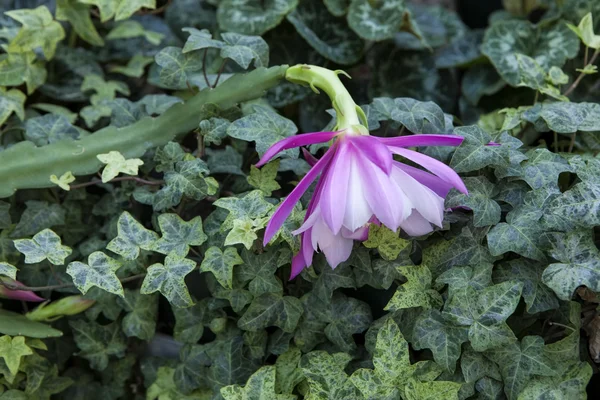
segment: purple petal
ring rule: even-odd
[[[307,265],[307,264],[304,260],[302,251],[301,251],[293,257],[290,277],[289,279],[291,280],[301,273],[301,272]]]
[[[394,162],[394,166],[402,170],[416,180],[422,184],[428,187],[438,195],[441,197],[445,198],[448,193],[453,186],[449,183],[438,177],[430,173],[405,164],[398,162]]]
[[[405,231],[408,235],[413,236],[420,236],[424,235],[433,231],[433,227],[431,225],[418,211],[414,210],[412,214],[401,224],[401,229]]]
[[[343,237],[349,239],[357,240],[360,241],[364,241],[368,239],[369,227],[365,226],[360,228],[353,232],[344,227],[341,232]]]
[[[2,298],[32,302],[42,302],[47,300],[37,295],[33,291],[25,290],[11,290],[0,284],[0,298]],[[25,286],[20,282],[6,277],[1,279],[8,284],[18,287],[21,286]]]
[[[318,132],[316,133],[309,133],[288,137],[272,145],[265,153],[256,165],[257,168],[265,164],[269,161],[278,153],[284,150],[292,148],[314,144],[327,142],[340,132]]]
[[[454,170],[443,163],[433,158],[411,150],[390,146],[391,151],[420,165],[427,169],[442,179],[450,183],[457,189],[464,194],[468,194],[468,191],[462,180]]]
[[[348,142],[342,139],[338,143],[338,149],[334,157],[326,174],[323,174],[324,185],[320,194],[319,201],[322,218],[334,235],[339,232],[343,224],[346,207],[349,180],[350,176],[351,162],[350,146]]]
[[[357,158],[363,155],[357,149],[351,148],[350,176],[348,184],[346,207],[344,214],[344,219],[343,226],[349,230],[354,231],[365,225],[373,217],[373,213],[365,197],[365,185]]]
[[[302,152],[306,161],[311,167],[315,165],[318,161],[318,159],[314,156],[307,150],[304,148],[302,148]]]
[[[438,226],[442,226],[444,207],[444,199],[439,196],[426,186],[422,184],[403,171],[399,168],[394,168],[392,174],[393,178],[405,194],[410,201],[412,208],[417,210],[426,220]]]
[[[378,137],[379,140],[386,145],[391,146],[407,147],[424,146],[459,146],[465,138],[458,135],[420,134],[412,135],[396,137],[384,138]]]
[[[374,137],[370,136],[360,136],[348,137],[348,140],[352,142],[358,150],[362,152],[364,156],[365,156],[385,172],[385,173],[389,175],[392,165],[393,157],[390,151],[387,147]]]
[[[325,154],[304,177],[281,204],[271,218],[266,228],[264,238],[263,245],[266,245],[280,228],[293,209],[294,205],[299,201],[310,185],[329,162],[334,154],[336,147],[334,146],[325,153]]]

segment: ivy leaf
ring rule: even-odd
[[[271,196],[272,192],[281,188],[281,186],[277,183],[276,178],[280,163],[278,159],[267,164],[260,169],[256,168],[255,166],[251,166],[250,174],[247,178],[248,183],[257,189],[263,191],[266,196]]]
[[[463,180],[469,191],[469,196],[453,191],[446,199],[445,207],[453,207],[464,206],[470,208],[473,212],[473,225],[476,227],[483,227],[497,224],[501,218],[501,209],[497,202],[492,200],[498,193],[497,185],[492,184],[487,178],[481,176],[477,177],[466,177]]]
[[[323,257],[314,258],[313,265],[318,272],[319,272],[317,280],[313,283],[313,288],[312,293],[322,300],[324,302],[328,302],[330,301],[335,290],[339,288],[356,288],[355,280],[352,273],[352,269],[346,265],[341,265],[333,269],[332,269]]]
[[[232,289],[233,287],[233,269],[235,265],[240,265],[244,263],[238,254],[235,247],[228,247],[223,251],[217,247],[213,246],[206,251],[200,267],[200,272],[211,272],[215,277],[222,287]]]
[[[68,21],[77,35],[87,42],[95,46],[103,46],[104,42],[102,38],[98,33],[92,21],[90,14],[90,7],[74,0],[58,0],[56,6],[56,19],[60,21]]]
[[[227,129],[231,123],[228,119],[212,117],[208,119],[201,121],[199,125],[200,130],[200,134],[204,137],[205,144],[209,145],[212,144],[220,145],[223,139],[225,139],[227,135]]]
[[[59,204],[50,204],[44,201],[32,200],[24,202],[27,207],[21,216],[21,219],[10,235],[12,237],[19,237],[30,236],[46,228],[50,228],[57,225],[64,225],[65,221],[65,211]]]
[[[25,123],[25,135],[26,139],[32,141],[38,146],[42,146],[54,143],[63,140],[73,140],[79,138],[80,134],[77,128],[72,125],[65,116],[53,114],[47,114],[43,116],[27,119]]]
[[[110,68],[110,72],[114,73],[118,73],[126,76],[136,78],[140,78],[144,75],[145,69],[148,65],[152,64],[154,60],[152,57],[147,57],[140,54],[136,54],[129,60],[125,66],[115,66]]]
[[[359,398],[356,388],[350,381],[344,369],[352,357],[345,353],[335,353],[331,355],[324,351],[312,351],[301,358],[300,365],[303,373],[306,378],[310,395],[316,399],[324,398],[333,400],[352,399]]]
[[[156,46],[160,44],[165,35],[154,31],[147,31],[141,23],[133,20],[128,20],[118,24],[118,25],[109,32],[106,38],[110,40],[134,38],[139,37],[144,37],[146,41]]]
[[[303,308],[301,302],[297,298],[274,293],[264,293],[254,299],[246,311],[238,321],[238,327],[243,330],[254,331],[266,328],[270,326],[276,326],[280,328],[285,332],[292,332],[294,331],[303,312]]]
[[[347,17],[349,26],[361,37],[366,40],[377,41],[390,39],[405,25],[411,26],[410,20],[411,16],[405,5],[404,0],[395,0],[379,4],[374,4],[367,1],[369,0],[353,0],[350,5]]]
[[[240,336],[236,336],[230,339],[219,341],[207,349],[207,353],[211,359],[211,366],[208,372],[207,377],[210,385],[215,392],[222,387],[233,384],[245,382],[252,372],[250,360],[246,359],[243,352],[243,338]]]
[[[114,322],[108,325],[101,325],[91,321],[80,320],[69,320],[69,324],[73,332],[74,338],[78,348],[82,351],[77,354],[89,361],[92,368],[100,371],[104,370],[108,366],[109,356],[113,356],[122,357],[127,349],[126,341],[118,323]]]
[[[302,354],[301,350],[292,346],[285,352],[277,357],[275,364],[276,372],[276,387],[284,394],[291,394],[296,386],[298,384],[304,380],[304,377],[300,368],[299,369],[299,364]]]
[[[0,86],[0,124],[4,124],[12,113],[14,112],[18,117],[21,121],[25,119],[25,114],[24,105],[26,97],[20,90],[16,89],[7,90]]]
[[[184,279],[196,266],[195,261],[180,257],[174,254],[168,254],[165,259],[164,264],[158,263],[151,265],[147,270],[147,274],[142,284],[140,291],[141,294],[150,294],[158,291],[166,297],[173,306],[178,307],[188,307],[194,304],[189,293]]]
[[[331,14],[337,17],[341,17],[346,15],[351,0],[324,0],[324,3],[328,10]]]
[[[70,191],[70,185],[68,185],[76,180],[71,171],[67,171],[59,177],[55,175],[51,175],[50,177],[50,181],[58,186],[62,189],[66,191]]]
[[[401,239],[398,233],[392,231],[385,226],[371,225],[369,229],[369,235],[368,240],[363,242],[363,245],[368,248],[377,248],[383,259],[392,261],[398,258],[399,254],[403,251],[411,248],[412,242],[408,240]]]
[[[45,62],[37,59],[36,54],[33,51],[24,53],[12,53],[6,54],[0,62],[0,85],[11,86],[17,86],[26,82],[27,93],[32,94],[39,86],[43,85],[47,77],[47,72],[45,66]],[[18,102],[20,96],[18,95],[19,91],[15,89],[10,91],[15,95],[14,100]]]
[[[273,210],[274,206],[265,200],[264,195],[260,190],[255,190],[250,192],[241,198],[235,197],[220,198],[212,204],[216,206],[230,211],[222,225],[221,230],[224,231],[231,229],[235,220],[241,220],[245,219],[254,220],[265,217],[269,212]]]
[[[467,67],[477,62],[481,57],[480,47],[483,40],[483,32],[479,30],[467,31],[463,36],[458,37],[450,42],[447,46],[441,48],[436,53],[436,58],[435,63],[437,68],[446,68]],[[470,68],[469,71],[475,68]]]
[[[404,125],[409,130],[414,133],[423,133],[432,131],[441,132],[445,132],[445,118],[442,109],[437,105],[430,101],[424,102],[409,98],[397,98],[393,100],[393,106],[391,109],[391,119]],[[379,99],[375,98],[374,102],[378,110],[382,106],[382,102],[390,99],[381,98]],[[377,99],[380,102],[375,102]]]
[[[493,362],[487,358],[481,353],[475,351],[471,348],[467,347],[461,357],[461,370],[467,383],[475,382],[486,376],[493,378],[501,382],[502,378],[498,366]]]
[[[488,353],[489,357],[499,365],[505,385],[505,392],[509,400],[517,399],[519,394],[525,386],[528,380],[534,376],[555,376],[557,373],[553,367],[551,361],[544,355],[544,342],[542,338],[538,336],[527,336],[522,339],[521,343],[515,343],[506,345],[493,350]]]
[[[90,99],[91,103],[95,105],[100,103],[105,100],[114,100],[116,96],[116,93],[120,93],[124,95],[129,95],[130,93],[128,86],[124,82],[111,80],[106,82],[102,76],[94,73],[86,75],[81,85],[81,91],[92,91],[96,92]]]
[[[407,282],[399,286],[391,299],[383,310],[389,310],[396,311],[402,309],[416,307],[422,307],[423,309],[438,308],[443,304],[442,298],[438,292],[431,288],[432,280],[432,276],[429,269],[426,265],[422,264],[418,266],[402,266],[396,267],[400,274],[407,278]]]
[[[167,46],[155,55],[155,62],[161,67],[159,72],[160,82],[164,85],[171,89],[181,90],[186,89],[189,82],[192,82],[192,75],[202,70],[202,52],[182,53],[181,48],[171,46]]]
[[[545,261],[546,259],[543,249],[546,241],[544,232],[537,221],[541,218],[542,214],[538,210],[530,214],[525,207],[521,207],[510,212],[507,216],[507,223],[499,223],[491,229],[487,236],[489,249],[491,254],[497,256],[512,251],[523,256],[539,261]]]
[[[435,362],[448,371],[453,372],[456,367],[456,362],[460,356],[461,348],[461,344],[468,340],[468,328],[454,325],[445,319],[439,311],[432,309],[421,314],[415,324],[413,334],[413,345],[416,350],[428,348],[432,351]]]
[[[165,255],[171,253],[183,257],[187,256],[190,246],[200,246],[207,240],[207,236],[204,232],[202,226],[202,219],[198,216],[189,221],[185,221],[176,214],[165,213],[158,216],[158,224],[162,233],[162,237],[155,241],[152,245],[152,250],[156,251]]]
[[[25,336],[19,336],[11,337],[9,336],[2,336],[0,339],[0,358],[3,358],[9,371],[12,375],[16,375],[18,372],[22,357],[33,354],[32,350],[25,342]]]
[[[538,189],[550,185],[556,186],[558,183],[558,178],[561,172],[571,172],[572,168],[564,158],[557,154],[553,153],[546,149],[532,149],[525,154],[528,158],[523,165],[523,174],[522,178],[534,189]]]
[[[217,12],[217,18],[220,28],[224,31],[229,31],[236,32],[247,35],[262,35],[279,24],[287,14],[295,8],[298,4],[298,0],[268,0],[264,3],[254,0],[224,0],[219,6]]]
[[[432,400],[441,398],[450,400],[451,399],[458,400],[459,397],[458,393],[462,386],[460,383],[445,381],[422,382],[412,379],[407,385],[405,389],[406,399],[409,400]]]
[[[100,10],[101,21],[105,22],[114,17],[116,21],[128,19],[130,17],[142,7],[152,9],[156,8],[156,0],[79,0],[80,3],[88,4],[96,6]]]
[[[594,27],[592,14],[593,13],[589,12],[582,18],[580,22],[577,26],[567,23],[567,25],[581,40],[586,46],[595,49],[600,49],[600,35],[596,35],[594,32]]]
[[[363,51],[363,42],[358,35],[348,27],[347,23],[344,19],[333,17],[327,10],[322,1],[316,0],[305,0],[300,3],[296,9],[287,16],[287,20],[295,27],[300,36],[306,40],[320,55],[338,64],[347,65],[355,64],[362,57]]]
[[[490,60],[502,77],[512,86],[516,86],[520,83],[521,79],[517,55],[521,54],[532,57],[545,71],[554,66],[561,67],[567,59],[574,58],[579,52],[579,41],[566,25],[558,23],[552,25],[536,26],[527,21],[513,20],[506,20],[494,24],[486,31],[481,50]],[[559,40],[564,46],[557,47],[553,45]]]
[[[158,311],[158,295],[144,295],[137,291],[127,289],[123,298],[117,300],[128,314],[122,319],[122,329],[126,336],[131,337],[136,337],[142,340],[148,341],[152,339],[155,334]]]
[[[519,395],[519,399],[527,400],[550,399],[583,398],[587,397],[586,388],[593,372],[591,366],[585,362],[578,362],[569,367],[559,377],[536,377],[529,381]]]
[[[71,262],[65,271],[73,278],[73,282],[79,291],[86,294],[89,289],[95,286],[106,291],[123,297],[124,295],[122,284],[114,273],[123,265],[102,252],[96,251],[88,256],[88,264],[77,261]]]
[[[523,284],[523,297],[527,306],[526,309],[529,314],[533,314],[558,308],[559,304],[557,299],[553,292],[542,282],[542,275],[545,265],[522,258],[501,263],[494,268],[493,278],[497,282],[505,282],[511,280],[517,280]]]
[[[10,42],[7,49],[8,52],[23,53],[29,52],[37,48],[41,48],[44,54],[45,58],[49,60],[53,58],[58,44],[61,41],[65,38],[65,34],[64,30],[59,22],[55,21],[52,15],[46,6],[40,6],[34,9],[19,9],[4,12],[6,15],[21,23],[22,25],[17,34]]]
[[[186,308],[179,308],[173,307],[172,310],[175,316],[175,326],[173,330],[173,335],[176,340],[183,343],[194,344],[198,342],[202,336],[204,331],[204,325],[210,320],[212,315],[219,315],[215,312],[211,311],[209,301],[203,300],[190,307]]]
[[[238,385],[232,385],[221,388],[220,392],[225,400],[243,400],[247,399],[258,400],[294,400],[297,396],[290,394],[276,394],[275,388],[276,386],[276,370],[275,366],[263,366],[254,373],[249,379],[244,388]]]
[[[550,226],[562,230],[570,230],[577,226],[589,228],[596,226],[600,224],[600,187],[595,182],[579,182],[569,190],[563,193],[551,201],[546,211],[547,213],[543,218],[548,222]]]
[[[38,263],[46,259],[51,263],[55,265],[63,265],[67,257],[72,253],[72,249],[70,247],[62,245],[60,237],[56,233],[49,229],[45,229],[35,235],[34,235],[32,239],[23,239],[15,240],[14,244],[18,251],[25,255],[25,262],[29,264]]]
[[[16,280],[16,278],[17,268],[10,264],[5,262],[0,262],[0,275],[2,276],[6,276],[14,280]]]
[[[156,372],[156,380],[147,388],[146,399],[151,400],[164,400],[162,399],[171,400],[175,399],[184,400],[195,400],[193,395],[188,396],[181,393],[176,385],[176,369],[169,366],[159,366]]]
[[[584,285],[594,291],[600,291],[600,253],[594,244],[593,238],[590,231],[586,230],[575,230],[567,233],[556,233],[551,236],[551,240],[553,248],[550,252],[550,255],[561,263],[550,264],[543,273],[542,278],[543,283],[552,289],[561,300],[570,300],[577,287]]]
[[[227,129],[227,135],[240,140],[256,142],[256,149],[261,157],[271,145],[287,137],[295,135],[297,131],[295,124],[290,120],[281,116],[275,112],[262,109],[261,110],[241,118],[233,122]],[[285,154],[295,158],[298,156],[298,149],[292,151],[287,150]]]
[[[182,31],[189,33],[190,36],[187,39],[182,51],[184,53],[210,48],[220,49],[224,47],[224,42],[216,39],[212,39],[212,35],[210,31],[206,29],[201,30],[194,28],[183,28]]]
[[[481,169],[491,165],[496,166],[508,166],[508,148],[505,146],[487,146],[492,140],[490,135],[477,126],[467,126],[454,129],[454,133],[464,137],[465,139],[461,145],[454,153],[451,160],[450,165],[456,172],[468,172]]]
[[[223,33],[222,38],[226,44],[221,50],[221,57],[231,59],[244,69],[247,69],[253,60],[255,68],[268,66],[269,58],[269,48],[266,42],[259,36],[246,36],[235,33]]]
[[[104,168],[102,174],[102,182],[105,183],[110,181],[122,173],[135,176],[138,174],[138,167],[143,165],[143,160],[135,158],[126,160],[120,152],[116,151],[111,151],[106,154],[98,154],[97,157],[102,163],[107,164]]]
[[[243,220],[235,220],[233,223],[233,227],[227,236],[224,242],[225,246],[231,246],[237,244],[243,244],[246,249],[250,249],[255,241],[258,237],[256,231],[264,227],[264,223],[259,223],[258,226],[255,226],[255,221],[245,219]]]
[[[252,295],[257,296],[267,293],[283,293],[282,285],[278,278],[274,275],[278,267],[279,252],[275,251],[270,251],[257,254],[244,248],[241,255],[243,262],[243,267],[237,269],[235,277],[245,284],[249,282],[248,288]]]
[[[108,243],[106,248],[111,251],[129,260],[134,260],[139,257],[140,249],[147,250],[152,250],[154,244],[159,235],[152,231],[147,229],[134,218],[129,212],[125,211],[120,216],[117,223],[117,229],[118,235]]]

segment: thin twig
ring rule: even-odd
[[[560,323],[552,322],[547,323],[551,326],[556,326],[568,329],[572,331],[575,331],[576,329],[567,325],[565,325]]]
[[[74,282],[57,285],[53,285],[34,287],[16,285],[9,283],[5,282],[0,278],[0,283],[5,287],[10,290],[33,291],[41,291],[54,290],[66,288],[75,286]],[[147,273],[142,273],[135,275],[120,279],[120,283],[124,283],[136,280],[145,277]]]
[[[568,149],[568,153],[571,153],[574,147],[576,135],[576,132],[574,132],[571,137],[571,138]]]
[[[554,149],[555,153],[558,153],[558,135],[556,131],[553,131],[554,145]]]
[[[576,89],[578,85],[585,76],[586,74],[582,71],[579,76],[567,90],[564,94],[566,97],[570,94]],[[589,63],[586,63],[584,67],[589,65],[593,65],[596,59],[600,53],[600,49],[597,49],[594,53]]]
[[[147,180],[134,176],[128,176],[126,177],[121,177],[115,178],[106,183],[110,183],[124,181],[135,181],[142,184],[149,185],[161,185],[165,182],[161,180],[153,181]],[[95,180],[88,182],[74,185],[70,185],[70,189],[77,189],[89,186],[97,185],[103,182],[100,180]]]
[[[203,59],[203,63],[202,68],[203,74],[207,87],[210,88],[212,87],[208,79],[208,77],[206,71],[206,65],[207,53],[208,49],[206,47],[204,50]]]
[[[219,69],[217,77],[215,82],[212,87],[212,88],[216,88],[217,85],[227,62],[227,59],[224,59]]]

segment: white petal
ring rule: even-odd
[[[397,167],[394,167],[392,173],[393,178],[408,198],[413,208],[417,210],[421,216],[430,222],[438,226],[442,226],[444,206],[444,199],[439,196],[429,188],[423,185]]]
[[[359,171],[359,165],[358,165],[354,155],[350,164],[350,176],[347,193],[348,197],[346,203],[346,207],[343,224],[349,231],[354,231],[367,223],[370,219],[373,213],[364,195],[365,187],[363,184],[362,177]]]
[[[421,236],[430,232],[433,231],[433,227],[418,211],[414,210],[412,214],[401,224],[401,229],[405,231],[408,235],[413,236]]]

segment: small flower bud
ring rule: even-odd
[[[31,302],[40,302],[45,301],[45,299],[36,295],[33,291],[20,290],[16,289],[17,290],[10,289],[6,286],[15,287],[24,286],[21,282],[5,277],[1,277],[2,283],[0,283],[0,298],[3,298],[15,300],[19,300]],[[7,286],[3,285],[6,284]]]
[[[60,299],[51,303],[47,302],[43,303],[32,311],[26,314],[27,318],[34,321],[45,321],[47,322],[56,320],[64,316],[75,315],[83,312],[95,304],[95,300],[87,299],[80,295],[74,295],[76,296],[71,296]]]

